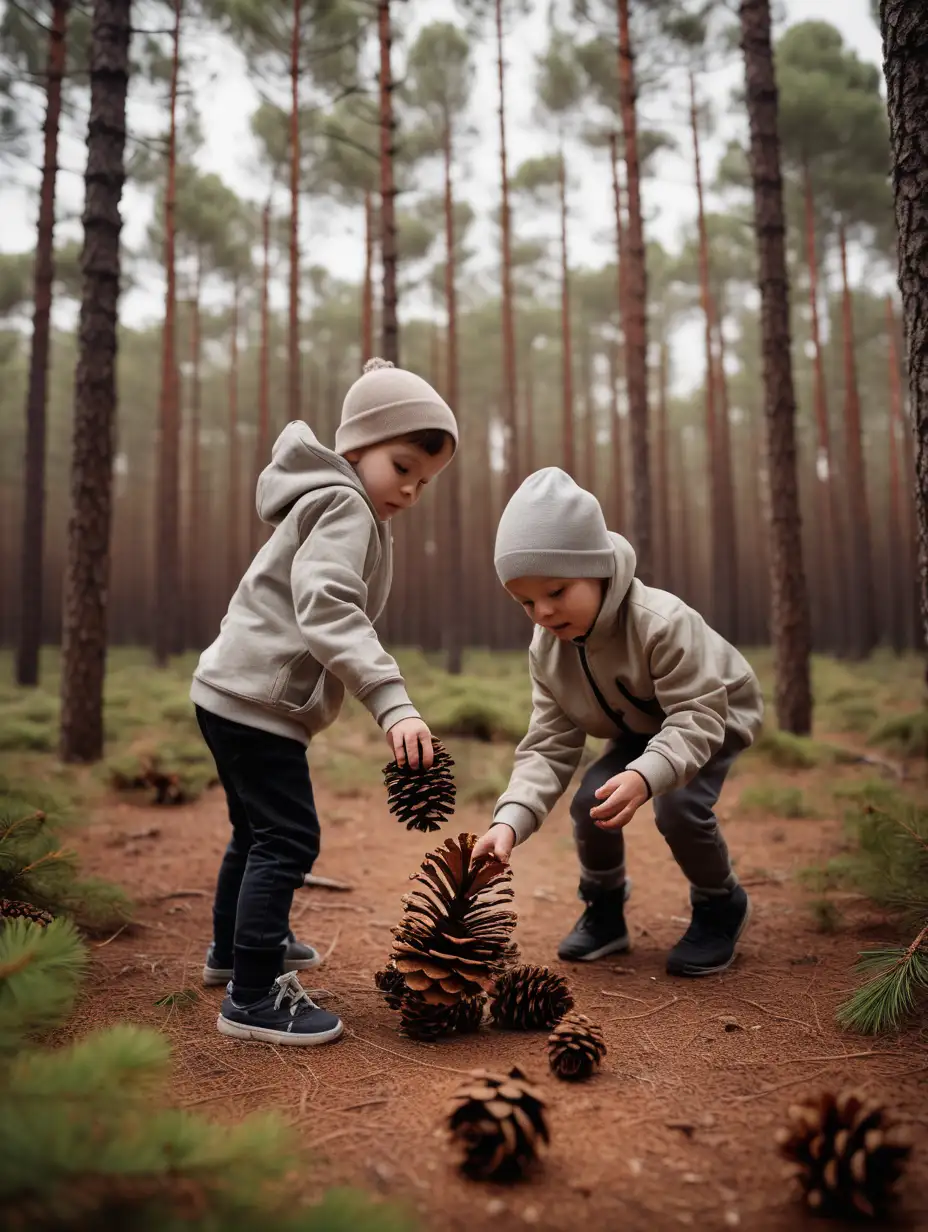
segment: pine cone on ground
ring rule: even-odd
[[[0,921],[18,918],[26,919],[41,926],[45,927],[53,921],[54,917],[51,913],[30,903],[5,899],[0,899]]]
[[[550,1067],[557,1077],[569,1081],[586,1079],[598,1068],[607,1051],[601,1028],[587,1017],[578,1013],[567,1013],[556,1025],[548,1041],[548,1054]]]
[[[872,1218],[885,1212],[891,1200],[893,1187],[911,1150],[911,1145],[903,1128],[880,1106],[851,1091],[837,1093],[825,1092],[790,1107],[788,1113],[790,1124],[778,1132],[776,1139],[780,1151],[793,1165],[792,1171],[804,1191],[806,1204],[817,1213],[830,1216],[863,1215]]]
[[[491,1013],[494,1024],[498,1027],[511,1030],[549,1029],[574,1007],[574,999],[566,980],[546,967],[521,965],[505,972],[496,982],[491,997]]]
[[[377,988],[384,994],[384,998],[388,1006],[394,1010],[400,1010],[408,991],[402,974],[396,970],[395,964],[391,960],[386,967],[376,972],[374,976],[374,982]]]
[[[433,738],[434,761],[430,769],[411,770],[407,765],[399,767],[394,760],[384,767],[383,776],[388,795],[388,808],[398,821],[405,824],[408,831],[415,829],[424,832],[435,832],[454,813],[456,789],[451,771],[454,762],[440,741]]]
[[[472,1071],[467,1082],[454,1094],[448,1124],[450,1140],[460,1151],[459,1165],[465,1174],[475,1179],[502,1181],[517,1179],[548,1146],[549,1136],[545,1115],[545,1102],[540,1092],[529,1083],[522,1071],[515,1067],[506,1075],[480,1070]]]
[[[421,1041],[428,1041],[456,1033],[463,1034],[476,1032],[481,1027],[487,997],[482,993],[477,996],[463,998],[451,1006],[430,1004],[418,993],[408,993],[401,1003],[401,1031],[410,1038]]]
[[[499,971],[517,916],[504,905],[513,897],[510,868],[493,859],[471,860],[477,836],[462,834],[426,856],[418,872],[410,877],[418,886],[404,897],[404,916],[394,929],[393,961],[411,991],[420,992],[429,1004],[453,1005],[463,997],[474,996],[493,985]]]

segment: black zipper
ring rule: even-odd
[[[635,735],[628,726],[622,713],[612,709],[599,688],[593,676],[588,663],[585,647],[582,643],[578,643],[578,649],[581,665],[597,701],[603,711],[616,725],[624,734]]]

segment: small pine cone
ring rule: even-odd
[[[467,1082],[454,1094],[448,1124],[450,1140],[460,1153],[459,1165],[464,1173],[474,1179],[505,1181],[518,1179],[544,1150],[550,1140],[545,1115],[545,1103],[540,1092],[531,1085],[521,1071],[515,1067],[506,1075],[480,1070],[472,1071]]]
[[[574,1006],[574,999],[566,980],[546,967],[522,965],[505,972],[497,981],[491,996],[491,1013],[494,1024],[502,1029],[517,1030],[551,1029]]]
[[[44,928],[53,921],[54,917],[51,913],[30,903],[12,900],[0,899],[0,922],[17,918],[26,919]]]
[[[402,975],[391,961],[386,967],[376,972],[374,976],[374,982],[377,988],[384,994],[384,998],[388,1006],[393,1010],[400,1010],[404,999],[409,993]]]
[[[890,1204],[894,1186],[911,1151],[911,1145],[904,1129],[880,1106],[851,1091],[838,1093],[822,1092],[788,1108],[789,1124],[777,1133],[776,1141],[782,1155],[792,1163],[791,1172],[798,1181],[808,1207],[817,1213],[834,1217],[876,1217],[885,1214]]]
[[[456,789],[452,774],[454,762],[440,741],[433,738],[434,761],[429,770],[412,770],[406,765],[399,767],[395,761],[385,766],[383,772],[384,782],[387,789],[389,811],[410,831],[415,829],[426,833],[436,831],[454,813]]]
[[[403,1000],[401,1007],[401,1031],[410,1038],[422,1041],[428,1041],[452,1034],[459,1033],[463,1034],[476,1032],[482,1023],[486,999],[485,995],[463,998],[452,1006],[434,1005],[427,1002],[419,994],[409,993]]]
[[[607,1051],[601,1028],[587,1017],[577,1013],[567,1013],[556,1025],[548,1041],[548,1054],[550,1067],[557,1077],[570,1081],[586,1079],[598,1068]]]

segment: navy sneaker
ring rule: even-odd
[[[230,993],[223,1001],[217,1023],[218,1032],[233,1038],[303,1046],[319,1045],[334,1041],[343,1033],[343,1023],[338,1017],[317,1006],[303,988],[295,972],[287,972],[278,977],[267,995],[252,1003],[245,1005],[236,1004]]]
[[[290,931],[284,961],[284,972],[310,970],[319,966],[323,959],[314,948],[296,940]],[[232,979],[233,973],[232,966],[221,966],[215,958],[214,945],[208,948],[205,964],[202,971],[202,981],[205,986],[215,986],[226,985]]]
[[[742,886],[738,884],[729,894],[695,902],[693,906],[691,923],[685,934],[669,953],[666,968],[670,975],[696,977],[718,973],[728,968],[734,960],[737,943],[748,924],[751,911],[749,898]]]
[[[564,961],[591,961],[612,954],[628,951],[630,947],[630,940],[624,917],[624,904],[630,893],[630,881],[626,880],[621,887],[603,892],[598,892],[581,883],[579,895],[587,905],[571,932],[564,938],[558,949],[558,958]]]

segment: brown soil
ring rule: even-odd
[[[385,960],[408,876],[442,836],[410,835],[387,815],[383,796],[344,799],[319,789],[324,849],[315,871],[354,883],[352,894],[307,888],[296,896],[292,924],[300,937],[331,953],[315,981],[330,993],[323,1003],[343,1016],[347,1031],[337,1044],[309,1050],[227,1041],[214,1030],[222,989],[203,990],[188,1008],[160,1008],[157,999],[197,987],[210,927],[210,891],[228,831],[222,795],[215,791],[195,806],[148,810],[117,802],[103,809],[79,841],[87,868],[125,884],[140,902],[139,926],[95,947],[96,976],[82,1005],[81,1025],[127,1020],[162,1028],[173,1042],[175,1102],[224,1120],[275,1107],[293,1124],[308,1154],[307,1190],[347,1183],[411,1205],[427,1229],[613,1229],[640,1232],[669,1228],[780,1230],[822,1226],[793,1202],[771,1140],[790,1102],[807,1091],[851,1084],[913,1117],[917,1148],[901,1193],[906,1226],[928,1229],[928,1154],[924,1151],[928,1081],[928,1029],[874,1042],[838,1032],[832,1015],[850,986],[855,953],[886,935],[886,927],[867,906],[852,902],[840,932],[818,932],[794,873],[833,855],[841,843],[836,821],[728,820],[725,831],[755,908],[736,966],[722,976],[688,983],[664,975],[664,953],[684,928],[687,890],[646,810],[629,827],[632,954],[571,968],[555,961],[556,943],[578,913],[575,866],[565,806],[560,806],[539,836],[514,854],[518,938],[526,961],[549,964],[569,975],[580,1009],[603,1023],[609,1053],[601,1073],[585,1085],[560,1084],[547,1069],[544,1033],[524,1035],[490,1031],[428,1046],[398,1037],[395,1018],[372,988],[372,974]],[[531,1179],[507,1188],[468,1183],[453,1170],[441,1129],[445,1099],[467,1069],[517,1065],[539,1082],[549,1100],[552,1148]],[[450,830],[483,833],[486,813],[461,808]],[[733,780],[721,805],[723,821],[750,776]]]

